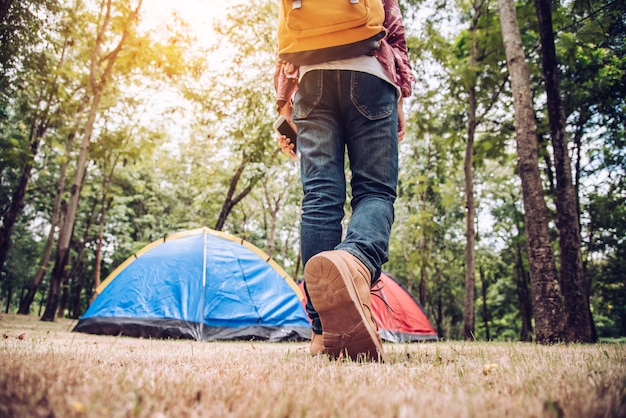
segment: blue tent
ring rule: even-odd
[[[96,289],[97,296],[73,331],[97,334],[158,338],[188,338],[202,341],[256,339],[272,341],[308,340],[311,335],[310,325],[301,302],[301,292],[295,283],[274,261],[252,244],[233,236],[206,228],[202,228],[173,234],[150,244],[124,262]]]

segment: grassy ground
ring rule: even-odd
[[[1,315],[0,323],[0,417],[377,417],[626,417],[626,344],[617,344],[541,346],[521,343],[446,342],[417,344],[384,344],[391,361],[387,364],[340,362],[308,356],[308,343],[223,342],[167,341],[89,335],[70,332],[76,322],[65,320],[45,324],[35,317]]]

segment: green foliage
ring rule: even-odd
[[[37,50],[41,47],[44,39],[49,35],[47,21],[53,19],[59,7],[59,2],[55,0],[14,0],[11,5],[6,16],[0,22],[0,122],[9,108],[9,104],[15,93],[20,90],[22,85],[17,74],[19,70],[32,54],[37,54]]]
[[[209,45],[176,12],[153,27],[143,26],[143,13],[129,32],[105,88],[88,151],[88,169],[83,183],[70,260],[72,314],[81,313],[89,303],[102,221],[102,279],[129,256],[151,242],[178,230],[215,225],[229,203],[223,228],[268,252],[295,278],[302,272],[299,262],[299,226],[301,190],[297,163],[278,153],[271,125],[275,117],[273,79],[277,2],[272,0],[251,6],[240,1],[230,5],[228,16],[218,21]],[[442,338],[463,338],[465,217],[462,164],[468,127],[468,88],[476,88],[478,122],[473,155],[478,216],[477,233],[476,338],[498,340],[519,340],[523,327],[523,289],[528,270],[523,215],[514,149],[513,109],[495,0],[482,3],[402,0],[409,51],[417,79],[413,96],[404,102],[409,132],[400,147],[401,168],[389,263],[383,266],[420,299]],[[2,273],[2,295],[14,310],[35,272],[52,219],[53,206],[61,171],[67,169],[61,197],[68,199],[79,144],[93,90],[89,69],[98,26],[96,1],[57,4],[53,1],[16,1],[11,15],[0,26],[0,213],[5,213],[24,165],[34,163],[23,212],[15,228],[9,260]],[[562,3],[553,13],[565,108],[577,175],[587,275],[594,317],[600,337],[625,336],[624,243],[626,168],[624,13],[618,2]],[[530,70],[540,137],[547,136],[536,15],[532,2],[517,5]],[[132,3],[116,0],[112,29],[104,34],[107,49],[119,43],[123,19]],[[550,185],[550,146],[540,149],[546,184]],[[32,132],[41,133],[37,155],[31,149]],[[482,9],[473,31],[469,30],[474,6]],[[470,64],[470,50],[476,45],[478,62]],[[99,64],[107,64],[109,56],[103,55]],[[36,300],[47,290],[45,281]]]
[[[25,289],[30,285],[30,278],[34,276],[37,266],[32,260],[36,260],[43,249],[41,243],[37,238],[37,234],[27,227],[29,225],[23,222],[16,226],[13,236],[11,249],[5,267],[2,281],[0,281],[0,299],[6,304],[1,307],[2,311],[15,312]]]
[[[616,337],[625,335],[626,327],[626,287],[624,277],[626,269],[626,198],[623,190],[611,190],[607,193],[591,195],[588,211],[590,217],[589,222],[589,232],[590,236],[588,262],[588,277],[591,284],[591,301],[599,337]]]

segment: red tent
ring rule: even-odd
[[[393,342],[412,342],[438,339],[437,333],[429,321],[426,314],[421,306],[413,296],[399,283],[391,276],[383,272],[380,277],[381,281],[372,292],[371,300],[374,317],[378,325],[381,338],[386,341]],[[304,281],[300,281],[298,284],[304,296]],[[306,305],[306,295],[301,302]]]

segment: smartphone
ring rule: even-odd
[[[289,138],[291,143],[293,143],[296,147],[297,134],[287,120],[282,114],[275,122],[273,125],[273,127],[279,134],[284,135]],[[295,152],[295,146],[294,149]]]

